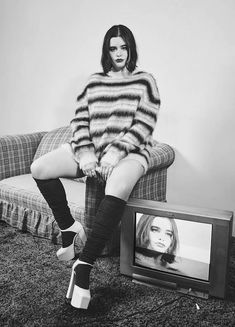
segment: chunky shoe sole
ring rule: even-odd
[[[75,284],[71,301],[71,305],[76,308],[83,309],[87,309],[89,305],[91,297],[90,292],[91,291],[87,290],[81,288],[76,285]]]
[[[72,271],[69,285],[68,290],[66,296],[67,299],[71,299],[71,305],[76,308],[83,309],[87,309],[91,298],[90,291],[89,289],[84,289],[80,287],[75,284],[75,270],[76,266],[80,264],[84,264],[89,265],[88,263],[83,262],[79,260],[77,260],[74,264],[72,268]]]

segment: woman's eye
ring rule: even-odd
[[[110,47],[109,50],[110,52],[114,52],[115,50],[115,48],[114,47]]]
[[[157,227],[151,227],[151,231],[154,232],[158,232],[159,230],[159,228]]]
[[[172,237],[174,235],[170,232],[166,233],[168,235],[166,236]]]

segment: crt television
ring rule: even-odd
[[[154,201],[134,199],[128,201],[122,220],[121,229],[120,273],[129,276],[136,282],[153,285],[170,287],[184,293],[201,297],[206,298],[210,296],[221,298],[225,298],[226,294],[227,276],[229,259],[229,252],[232,236],[232,229],[233,213],[230,211],[209,209],[175,205]]]

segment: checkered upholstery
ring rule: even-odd
[[[30,166],[37,149],[42,138],[45,133],[41,132],[35,133],[22,135],[6,136],[1,136],[0,139],[0,180],[13,176],[29,173],[30,171]]]
[[[35,154],[34,159],[35,160],[45,154],[57,148],[61,145],[69,141],[72,135],[71,133],[71,129],[67,126],[59,128],[58,128],[49,132],[44,135],[39,145]]]
[[[1,219],[14,226],[21,229],[43,237],[49,238],[57,242],[61,241],[57,225],[48,206],[43,198],[40,194],[34,194],[33,190],[20,189],[20,186],[9,186],[9,178],[14,176],[28,174],[29,181],[33,178],[29,175],[31,162],[44,154],[56,148],[70,139],[71,135],[70,128],[66,126],[54,130],[47,133],[43,132],[14,136],[4,136],[0,137],[0,215]],[[169,145],[156,142],[151,154],[150,166],[145,176],[141,178],[134,188],[131,197],[136,198],[162,201],[166,201],[167,168],[174,162],[174,151]],[[97,208],[104,195],[104,190],[105,184],[100,182],[93,178],[86,178],[86,188],[83,182],[85,197],[84,204],[73,203],[69,202],[74,218],[81,222],[84,227],[86,233],[89,234],[91,230]],[[119,238],[119,231],[117,230],[107,247],[104,253],[108,253],[118,242]],[[71,189],[71,183],[70,186],[66,186],[68,191]],[[72,183],[78,183],[78,181],[70,181]],[[83,245],[78,244],[79,248]]]

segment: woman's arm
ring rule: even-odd
[[[88,107],[87,94],[87,86],[82,93],[77,97],[78,106],[75,113],[75,117],[71,120],[70,125],[72,130],[72,134],[71,145],[73,149],[76,158],[79,163],[81,169],[90,164],[98,161],[95,152],[94,144],[92,142],[90,136],[89,128],[90,120]]]

